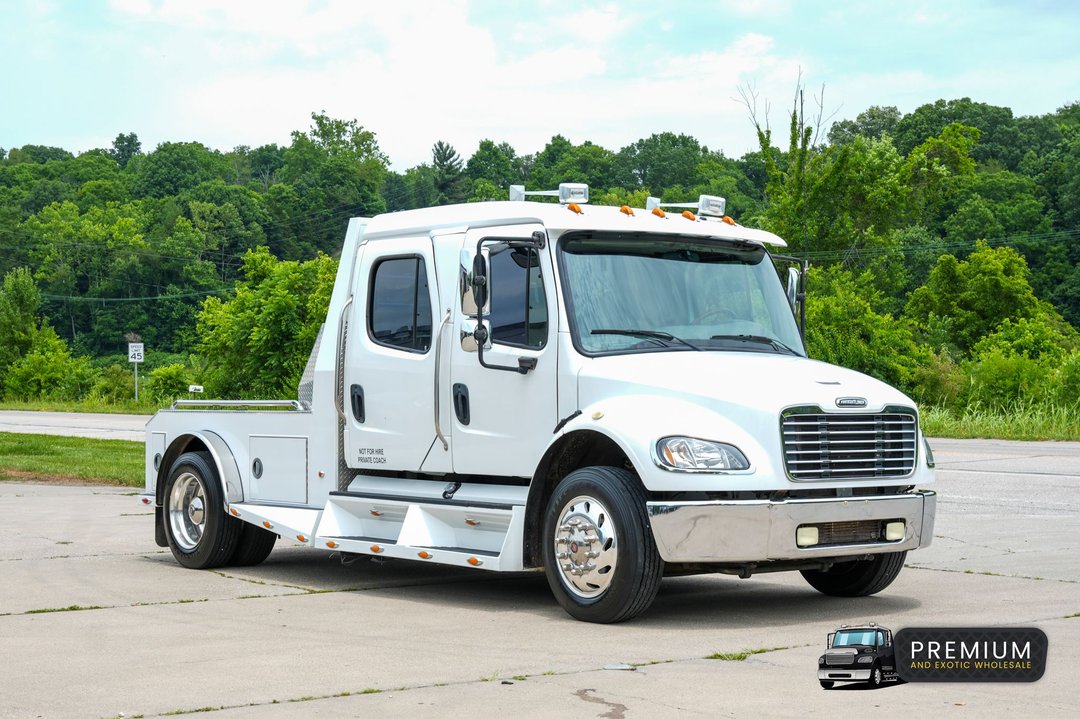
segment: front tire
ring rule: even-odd
[[[893,582],[903,567],[906,552],[875,555],[872,559],[840,563],[825,571],[817,570],[805,570],[800,573],[810,585],[821,593],[832,596],[847,597],[867,596],[880,592]]]
[[[646,511],[646,497],[635,475],[625,469],[610,467],[586,467],[570,473],[556,488],[548,504],[543,526],[543,553],[545,573],[550,587],[560,605],[575,619],[597,623],[615,623],[633,618],[647,609],[655,598],[663,572],[663,562],[657,551]]]
[[[240,521],[226,514],[220,480],[209,455],[201,452],[189,452],[181,455],[171,467],[164,490],[164,505],[162,515],[168,545],[175,559],[183,566],[195,569],[214,568],[227,563],[233,555],[240,532]]]
[[[827,690],[832,689],[834,685],[834,681],[824,680],[819,681],[821,688]]]
[[[871,671],[868,683],[872,688],[879,688],[883,683],[883,674],[879,665],[875,663]]]

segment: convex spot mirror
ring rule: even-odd
[[[786,290],[787,296],[790,306],[794,309],[796,306],[801,271],[795,267],[789,267],[787,275],[787,286]]]
[[[478,254],[473,259],[473,267],[471,281],[473,296],[473,302],[477,308],[482,308],[487,304],[488,291],[487,262],[485,258],[482,254]]]

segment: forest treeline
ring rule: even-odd
[[[1036,401],[1074,408],[1080,401],[1080,120],[1080,101],[1045,115],[1017,117],[1010,109],[962,99],[934,101],[904,115],[894,107],[876,106],[824,130],[805,119],[798,101],[778,131],[751,121],[760,148],[734,159],[688,135],[660,132],[616,150],[555,135],[540,151],[524,155],[507,143],[486,138],[467,160],[444,141],[433,145],[430,162],[395,173],[373,134],[358,123],[314,112],[310,128],[292,133],[289,145],[239,146],[225,153],[196,142],[166,142],[146,151],[134,133],[120,133],[110,147],[74,154],[61,148],[31,145],[0,151],[0,394],[8,399],[123,401],[134,391],[125,344],[136,337],[147,345],[150,401],[162,401],[185,393],[189,382],[201,382],[214,395],[291,396],[325,309],[348,217],[449,203],[504,199],[509,184],[547,190],[564,181],[587,182],[593,203],[642,205],[649,194],[677,203],[710,194],[727,197],[728,212],[743,224],[768,229],[788,239],[791,253],[812,260],[807,339],[811,356],[858,369],[898,385],[929,406],[1003,408]]]

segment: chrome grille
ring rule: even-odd
[[[827,666],[846,666],[854,663],[857,650],[844,650],[842,651],[830,651],[826,653],[825,657]]]
[[[881,478],[903,477],[913,473],[916,457],[916,419],[913,413],[891,412],[876,414],[832,414],[789,410],[782,417],[782,428],[786,470],[794,480]]]

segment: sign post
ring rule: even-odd
[[[128,347],[128,356],[129,362],[133,363],[134,367],[135,389],[135,401],[138,402],[138,367],[139,363],[143,362],[144,356],[144,344],[141,342],[129,342]]]

